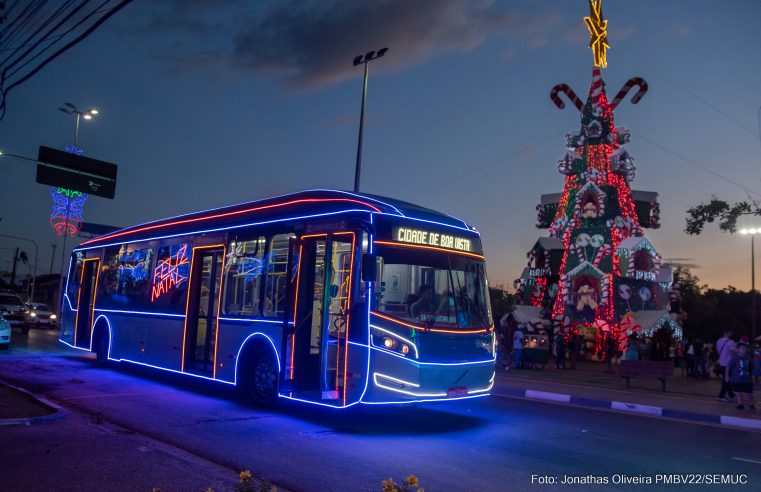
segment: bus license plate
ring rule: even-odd
[[[447,391],[447,398],[459,398],[468,396],[468,391],[466,386],[450,388]]]

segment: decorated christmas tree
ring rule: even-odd
[[[636,105],[648,90],[647,83],[640,77],[631,78],[612,100],[608,100],[600,69],[606,67],[607,23],[602,17],[600,0],[590,0],[591,16],[584,18],[590,31],[594,62],[591,85],[584,103],[567,84],[559,84],[551,90],[551,99],[559,109],[566,107],[559,95],[564,94],[581,114],[581,130],[566,135],[566,153],[558,163],[558,171],[566,177],[563,193],[542,195],[538,210],[538,228],[549,228],[549,237],[541,237],[528,254],[529,264],[516,284],[523,306],[518,307],[516,318],[545,319],[544,328],[551,326],[562,333],[579,332],[586,338],[588,355],[599,356],[603,336],[613,336],[623,348],[631,335],[657,339],[661,357],[666,356],[672,338],[681,336],[679,326],[669,313],[673,281],[671,269],[663,266],[661,257],[644,234],[643,228],[659,228],[659,207],[656,193],[631,190],[630,183],[634,180],[636,171],[633,158],[623,146],[629,142],[630,132],[614,125],[614,111],[633,87],[638,89],[630,101]]]

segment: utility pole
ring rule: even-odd
[[[52,249],[51,258],[50,269],[49,273],[52,274],[53,272],[54,261],[55,255],[55,251],[57,246],[57,242],[51,242]]]
[[[15,285],[15,281],[17,268],[17,264],[19,257],[19,247],[17,247],[14,254],[12,270],[11,278],[10,282],[12,289]]]

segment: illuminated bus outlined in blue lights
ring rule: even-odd
[[[72,347],[95,352],[99,363],[126,362],[235,386],[255,402],[283,398],[336,408],[365,404],[403,403],[474,398],[488,395],[494,383],[495,341],[480,234],[463,221],[419,206],[382,197],[331,190],[312,190],[268,199],[168,218],[123,229],[85,242],[74,249],[69,266],[60,326],[60,341]]]

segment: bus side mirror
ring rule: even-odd
[[[378,271],[377,265],[377,261],[378,257],[374,254],[366,253],[362,255],[361,273],[361,277],[363,281],[368,282],[373,282],[377,281]]]

